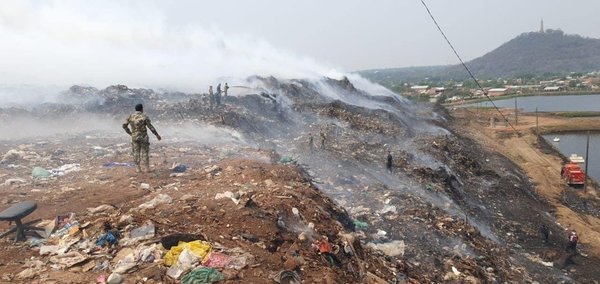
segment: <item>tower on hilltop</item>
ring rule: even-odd
[[[540,30],[539,31],[540,33],[544,33],[544,26],[543,17],[541,20]]]

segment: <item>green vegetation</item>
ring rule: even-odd
[[[427,94],[420,94],[418,95],[412,96],[408,96],[407,98],[413,101],[420,102],[428,102],[430,98]]]
[[[478,76],[493,78],[511,76],[524,73],[541,74],[545,77],[549,77],[574,72],[587,72],[600,69],[600,39],[585,38],[577,35],[565,35],[561,30],[548,30],[544,33],[534,32],[523,34],[508,42],[482,57],[473,60],[468,64]]]
[[[573,118],[576,117],[596,117],[600,116],[600,112],[584,111],[582,112],[566,112],[556,113],[556,115],[560,116]]]

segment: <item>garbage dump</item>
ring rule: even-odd
[[[456,132],[444,111],[434,106],[413,104],[400,96],[356,79],[284,80],[256,77],[247,78],[248,94],[224,96],[221,108],[212,108],[196,94],[169,93],[118,85],[99,89],[74,86],[61,95],[81,99],[68,107],[52,104],[19,111],[0,110],[16,118],[103,117],[109,123],[121,121],[130,111],[120,106],[143,102],[165,140],[151,144],[151,172],[136,174],[132,166],[129,141],[118,129],[86,129],[66,135],[61,133],[6,140],[0,147],[3,159],[0,169],[1,206],[31,199],[38,201],[37,216],[50,228],[28,234],[27,245],[12,244],[4,237],[1,244],[7,248],[0,271],[3,281],[22,282],[130,282],[163,283],[169,281],[243,283],[425,283],[449,281],[470,283],[587,281],[595,278],[594,269],[565,264],[566,273],[555,265],[564,255],[558,236],[567,224],[556,224],[549,206],[538,199],[526,175],[507,159],[480,146]],[[548,246],[541,246],[537,236],[540,223],[546,224],[551,234]],[[386,169],[387,151],[394,153],[393,171]],[[589,257],[588,265],[598,264],[598,258]],[[586,245],[583,239],[579,248],[586,255]],[[314,145],[307,144],[312,132]]]

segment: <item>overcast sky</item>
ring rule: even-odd
[[[0,5],[0,83],[30,82],[106,84],[120,80],[125,83],[142,84],[157,82],[172,86],[191,85],[208,78],[244,76],[255,74],[294,77],[377,68],[455,64],[456,59],[433,24],[419,0],[320,0],[261,0],[163,1],[155,0],[133,1],[76,1],[4,0]],[[429,7],[465,61],[481,56],[523,32],[538,30],[542,17],[546,28],[560,29],[569,34],[600,38],[600,18],[596,15],[600,8],[600,1],[590,0],[427,0]]]
[[[226,33],[250,34],[264,38],[276,46],[348,69],[453,64],[456,60],[433,24],[419,0],[329,0],[280,1],[270,0],[238,1],[202,1],[186,0],[175,6],[169,1],[155,2],[165,11],[166,19],[172,25],[183,25],[192,23],[219,28]],[[450,39],[467,60],[480,56],[522,33],[539,29],[540,21],[544,17],[545,27],[590,37],[600,38],[600,17],[596,16],[600,8],[600,1],[585,0],[425,0],[430,9]]]

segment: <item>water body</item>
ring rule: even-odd
[[[521,111],[530,112],[535,112],[536,106],[540,112],[556,112],[587,111],[600,111],[600,94],[594,94],[592,95],[576,95],[554,96],[538,96],[518,97],[517,100],[518,107]],[[497,100],[493,103],[500,108],[514,108],[515,104],[515,98],[511,98],[509,99]],[[486,102],[467,104],[466,107],[492,107],[492,104],[488,100]]]
[[[564,156],[568,157],[572,154],[577,154],[585,158],[587,133],[570,133],[568,134],[557,134],[553,135],[551,134],[543,136],[546,141],[560,151]],[[589,154],[588,161],[585,163],[589,162],[588,169],[589,176],[593,178],[597,181],[600,181],[600,133],[591,133],[590,137]],[[561,138],[559,142],[552,142],[555,137]],[[584,163],[583,168],[586,167]]]

